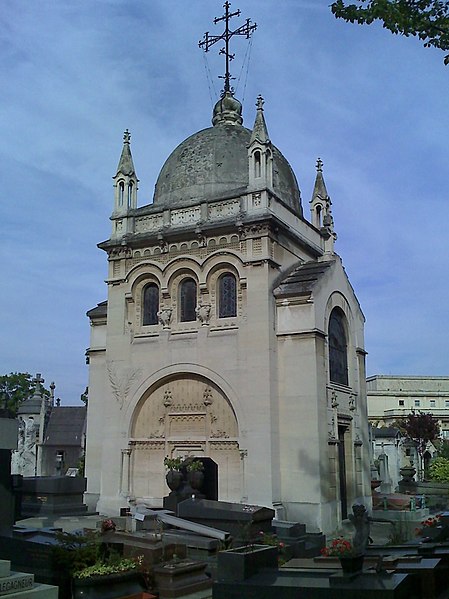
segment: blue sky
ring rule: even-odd
[[[216,47],[207,54],[207,68],[198,43],[205,32],[222,33],[211,21],[223,13],[222,0],[39,0],[10,0],[3,4],[0,36],[2,95],[0,155],[2,170],[2,230],[0,252],[3,276],[0,297],[0,374],[15,371],[41,372],[65,404],[75,404],[86,385],[88,376],[84,353],[89,343],[89,324],[84,312],[106,298],[107,257],[95,244],[109,237],[113,197],[112,181],[121,151],[123,130],[129,128],[135,166],[140,180],[139,205],[150,203],[158,173],[172,149],[187,136],[209,125],[214,97],[205,73],[210,69],[217,94],[224,65]],[[335,20],[325,0],[235,0],[230,7],[256,22],[248,70],[244,67],[235,94],[244,104],[245,125],[252,126],[257,94],[263,94],[270,137],[290,162],[298,177],[306,217],[314,180],[316,158],[321,156],[338,236],[336,251],[341,255],[364,312],[368,373],[447,375],[449,313],[447,307],[449,258],[447,224],[449,143],[448,128],[449,67],[443,67],[443,52],[423,48],[418,39],[393,36],[379,26],[362,27]],[[234,44],[233,74],[239,75],[248,43],[241,37]]]

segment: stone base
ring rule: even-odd
[[[205,570],[206,564],[199,562],[195,562],[188,560],[182,560],[177,562],[170,562],[154,568],[153,572],[158,590],[160,599],[170,599],[185,596],[200,591],[212,588],[212,582],[205,574]]]
[[[55,586],[43,584],[38,584],[34,582],[34,575],[29,573],[24,573],[11,571],[9,560],[0,560],[0,596],[7,598],[20,599],[32,598],[45,599],[58,599],[59,588]]]

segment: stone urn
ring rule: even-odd
[[[176,492],[182,484],[183,480],[183,473],[178,470],[174,470],[172,469],[167,472],[166,477],[166,482],[172,493]]]
[[[409,483],[410,482],[414,482],[414,477],[416,473],[416,469],[411,465],[407,466],[405,466],[401,468],[400,469],[400,473],[403,478],[403,482]]]
[[[193,490],[198,492],[201,491],[202,486],[204,481],[204,473],[199,470],[195,470],[197,471],[192,471],[188,472],[188,479],[190,486]]]
[[[364,554],[351,556],[343,557],[339,557],[339,559],[343,573],[346,574],[354,574],[362,571],[363,567],[364,559]]]

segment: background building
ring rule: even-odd
[[[373,426],[381,427],[390,426],[398,419],[405,417],[414,410],[432,414],[439,422],[442,438],[449,438],[449,377],[434,376],[376,375],[367,378],[368,417]]]

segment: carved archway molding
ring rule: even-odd
[[[232,386],[216,372],[206,367],[197,364],[187,363],[179,363],[159,369],[141,381],[126,406],[124,422],[127,429],[128,438],[131,437],[134,415],[139,408],[139,404],[143,404],[152,394],[153,392],[171,379],[193,376],[199,377],[204,380],[205,385],[209,381],[220,391],[227,400],[236,417],[238,428],[240,432],[247,430],[247,425],[248,417],[244,410],[244,408],[238,400],[238,396]]]

